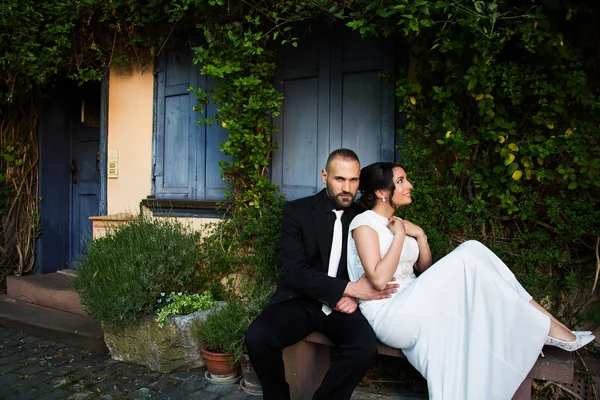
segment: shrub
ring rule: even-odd
[[[271,296],[273,287],[265,284],[261,281],[246,283],[239,286],[239,294],[230,298],[225,306],[210,313],[207,317],[203,331],[204,340],[206,347],[209,351],[224,353],[235,353],[238,359],[240,354],[246,352],[244,337],[246,331],[251,323],[263,309]]]
[[[120,226],[108,232],[106,236],[95,240],[89,246],[87,254],[75,261],[79,272],[74,286],[80,295],[82,304],[90,315],[102,321],[107,328],[119,328],[135,322],[143,316],[153,312],[158,305],[157,300],[161,292],[181,291],[202,292],[214,285],[208,281],[209,277],[196,274],[199,260],[200,234],[185,227],[175,219],[152,219],[142,216],[124,225]]]

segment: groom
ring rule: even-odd
[[[377,354],[376,340],[372,329],[358,308],[355,298],[369,300],[388,298],[396,291],[398,284],[391,284],[381,291],[374,289],[364,275],[358,282],[349,282],[346,264],[348,228],[351,221],[361,210],[353,201],[359,186],[360,165],[357,155],[350,149],[337,149],[329,155],[325,169],[321,171],[321,179],[327,187],[315,195],[286,203],[283,209],[281,237],[282,278],[270,302],[249,328],[246,334],[246,342],[250,359],[262,384],[264,400],[290,399],[289,387],[286,381],[282,356],[283,349],[298,342],[315,330],[322,332],[335,343],[338,354],[312,399],[348,399]]]

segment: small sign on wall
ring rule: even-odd
[[[110,179],[114,179],[118,178],[118,150],[108,150],[108,178]]]

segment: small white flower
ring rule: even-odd
[[[160,293],[161,297],[164,297],[166,295],[164,294],[166,293],[162,292]]]
[[[182,292],[180,292],[176,293],[180,296],[182,295]]]

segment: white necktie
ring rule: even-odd
[[[342,248],[342,226],[341,217],[344,211],[342,210],[331,210],[336,214],[336,219],[334,225],[332,245],[330,255],[328,270],[328,276],[336,277],[341,256]],[[327,316],[333,311],[330,307],[324,304],[323,303],[322,310]]]

